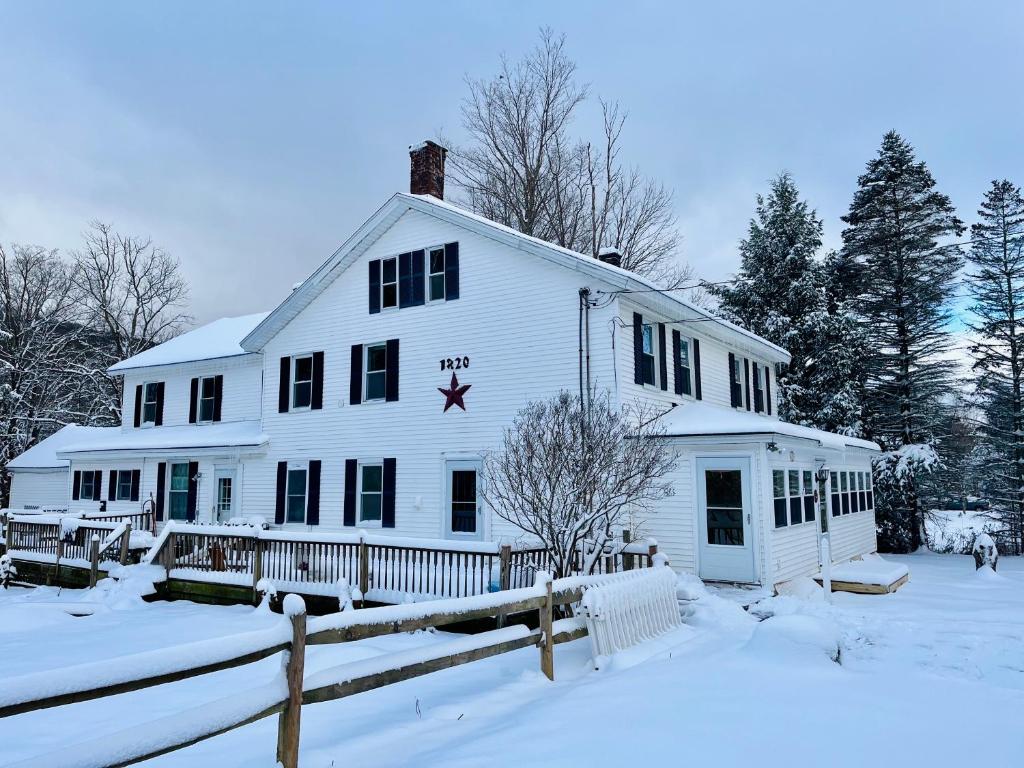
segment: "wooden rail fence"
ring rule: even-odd
[[[275,685],[237,694],[232,700],[251,702],[229,722],[209,718],[209,704],[168,719],[170,732],[162,732],[156,723],[129,730],[125,743],[114,748],[118,734],[60,751],[60,764],[105,765],[109,768],[131,765],[190,745],[278,713],[277,760],[287,768],[297,768],[302,706],[340,698],[532,645],[539,649],[541,669],[548,678],[554,680],[553,646],[586,636],[586,623],[576,619],[553,620],[554,607],[579,601],[588,582],[583,576],[554,582],[542,573],[533,587],[468,598],[362,609],[332,614],[307,621],[304,602],[296,595],[287,596],[284,607],[291,624],[239,639],[246,651],[225,656],[223,638],[191,644],[170,657],[191,662],[167,666],[143,678],[122,679],[118,670],[144,667],[137,655],[95,665],[87,673],[62,677],[59,669],[7,680],[0,690],[0,718],[75,703],[89,701],[250,664],[282,651],[288,654],[284,672],[288,695],[281,697]],[[519,624],[427,647],[354,662],[304,676],[304,662],[306,645],[336,643],[526,611],[537,611],[539,630]],[[23,765],[48,764],[49,756],[36,756]],[[179,736],[181,721],[203,726],[187,728],[188,737]],[[75,685],[76,680],[90,680],[91,685]],[[146,662],[157,652],[146,652]],[[56,688],[55,693],[38,693]]]

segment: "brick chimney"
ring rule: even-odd
[[[598,254],[598,259],[603,262],[617,267],[621,267],[622,256],[618,249],[613,247],[601,248]]]
[[[432,141],[428,140],[418,145],[410,147],[410,193],[420,195],[431,195],[439,199],[444,199],[445,164],[447,149]]]

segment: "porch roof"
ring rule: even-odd
[[[676,407],[665,416],[661,426],[668,436],[686,437],[739,435],[769,437],[776,436],[803,439],[815,441],[823,447],[841,451],[850,448],[879,451],[879,446],[874,442],[804,426],[783,422],[774,417],[696,402],[692,402]]]
[[[90,433],[86,439],[65,445],[56,452],[59,458],[72,459],[81,454],[120,451],[138,452],[217,448],[257,448],[270,442],[268,436],[262,432],[260,423],[256,421],[244,421],[218,424],[185,425],[124,430],[119,427],[112,427]]]
[[[10,461],[5,468],[9,470],[34,470],[67,469],[69,464],[66,459],[58,458],[58,452],[62,451],[67,445],[92,439],[95,436],[103,434],[111,428],[82,426],[73,424],[69,424],[25,451]]]

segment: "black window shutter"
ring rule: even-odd
[[[421,249],[416,251],[412,252],[412,274],[411,305],[418,306],[425,304],[425,251]]]
[[[351,346],[350,367],[350,405],[360,404],[362,400],[363,345],[359,344],[355,344]]]
[[[680,358],[681,336],[680,332],[674,329],[672,332],[672,345],[673,367],[674,390],[675,394],[679,395],[683,394],[682,367]]]
[[[386,363],[385,386],[385,401],[390,402],[399,400],[399,339],[391,339],[386,342]]]
[[[447,243],[444,248],[445,252],[445,297],[447,301],[454,300],[459,298],[459,242]]]
[[[308,488],[306,521],[308,525],[319,525],[320,499],[321,460],[312,460],[309,462],[308,477]]]
[[[356,501],[357,479],[357,460],[348,458],[345,462],[344,495],[343,520],[344,526],[355,526],[356,522]]]
[[[102,470],[95,470],[93,474],[93,500],[98,501],[102,499],[101,489],[102,479]]]
[[[290,403],[290,383],[291,361],[291,357],[280,357],[279,392],[279,398],[278,409],[279,413],[284,413],[288,412]]]
[[[700,346],[698,341],[695,337],[692,341],[693,362],[694,388],[695,397],[698,401],[702,399],[701,376]]]
[[[660,389],[667,390],[668,379],[667,356],[666,329],[663,323],[658,323],[660,363]]]
[[[73,474],[72,500],[80,500],[81,476],[81,472],[76,469]]]
[[[744,388],[746,404],[746,410],[751,411],[750,380],[750,373],[749,360],[745,357],[743,361],[744,367]]]
[[[382,503],[381,524],[383,528],[395,528],[395,504],[396,458],[385,458],[383,462],[382,481],[383,489],[381,503]]]
[[[108,476],[108,493],[107,497],[108,501],[116,501],[116,492],[118,477],[118,470],[110,470]]]
[[[412,305],[412,254],[409,252],[399,254],[398,261],[399,283],[399,307],[404,308]]]
[[[634,380],[636,384],[643,385],[642,354],[643,356],[643,321],[641,313],[633,312],[633,337],[634,359]]]
[[[131,471],[131,482],[130,501],[139,501],[140,488],[141,472],[138,468]]]
[[[223,375],[215,375],[215,388],[214,403],[213,422],[220,422],[222,417],[223,385]]]
[[[739,397],[740,393],[737,382],[735,380],[735,355],[731,351],[728,355],[728,379],[730,390],[730,401],[731,407],[737,407],[741,405]]]
[[[279,461],[277,467],[276,490],[275,513],[275,524],[280,525],[284,524],[285,518],[285,507],[287,472],[287,461]]]
[[[165,387],[164,381],[157,383],[157,398],[156,405],[155,426],[161,426],[163,422],[164,399]]]
[[[141,415],[143,391],[143,385],[137,385],[135,389],[134,416],[134,427],[141,427]]]
[[[191,522],[195,520],[198,500],[198,482],[197,478],[198,470],[198,462],[188,462],[188,469],[187,514],[187,520]]]
[[[159,462],[157,469],[157,487],[155,505],[155,520],[162,521],[164,517],[164,503],[166,483],[166,462]]]
[[[322,409],[323,405],[324,365],[324,351],[318,351],[313,354],[313,374],[311,401],[311,410],[317,410]]]
[[[766,365],[764,368],[764,384],[766,413],[772,416],[772,403],[770,387],[770,373],[769,375],[770,366]]]
[[[369,262],[369,314],[380,313],[381,261],[378,259]]]
[[[190,388],[189,421],[190,425],[197,422],[197,416],[199,393],[199,377],[195,377],[191,379]]]

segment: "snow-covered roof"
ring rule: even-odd
[[[110,366],[109,372],[116,373],[132,369],[230,357],[248,354],[241,346],[240,341],[263,321],[269,313],[265,312],[238,317],[222,318],[182,334],[166,342]]]
[[[66,425],[57,432],[27,450],[7,463],[7,470],[18,470],[60,469],[69,467],[69,461],[57,457],[57,452],[69,444],[89,439],[103,434],[114,428],[102,427],[91,427],[76,425]]]
[[[659,285],[633,272],[528,235],[432,196],[397,193],[375,213],[328,259],[243,340],[242,345],[246,350],[257,351],[331,283],[347,266],[371,245],[382,230],[390,226],[408,210],[414,210],[430,215],[586,274],[609,283],[616,289],[639,291],[636,298],[648,301],[658,298],[672,308],[697,320],[702,320],[745,338],[750,345],[775,362],[789,362],[790,356],[787,351],[753,333],[723,319],[706,309],[692,304],[673,292],[664,292]]]
[[[119,427],[111,427],[66,444],[59,451],[60,457],[69,458],[74,454],[116,451],[195,449],[228,447],[233,448],[258,447],[267,443],[269,439],[257,421],[245,421],[214,424],[169,426],[141,429],[123,430]]]
[[[837,450],[844,450],[849,447],[878,451],[880,447],[873,442],[800,425],[791,424],[765,415],[694,402],[684,404],[671,410],[659,424],[668,436],[760,435],[799,438],[818,442],[821,446]]]

